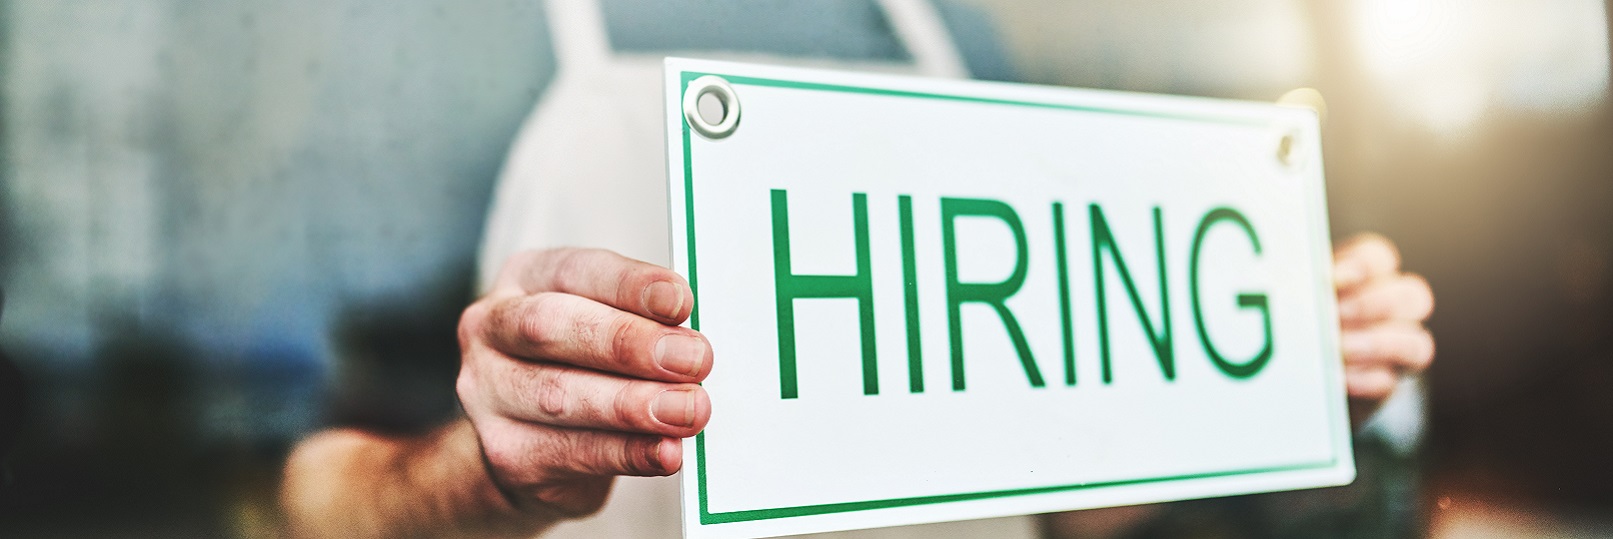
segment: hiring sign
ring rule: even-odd
[[[665,69],[673,267],[687,277],[697,298],[690,325],[708,336],[718,361],[706,384],[715,410],[706,431],[685,443],[682,510],[688,538],[779,535],[1023,514],[1344,484],[1354,477],[1337,330],[1317,117],[1311,111],[1254,103],[962,81],[936,80],[671,59]]]

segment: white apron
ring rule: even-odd
[[[555,77],[516,138],[496,188],[479,257],[479,283],[484,290],[508,256],[520,250],[560,246],[600,247],[660,265],[669,265],[670,247],[666,201],[666,177],[661,55],[630,55],[611,50],[597,0],[548,0],[548,16],[559,63]],[[851,63],[831,59],[817,60],[689,51],[684,56],[954,77],[967,75],[961,60],[932,6],[922,0],[879,0],[891,26],[914,59],[911,63]],[[595,517],[560,524],[543,537],[562,538],[675,538],[681,536],[677,478],[620,478],[605,508]],[[829,534],[820,537],[882,539],[1035,538],[1035,520],[1019,517]]]

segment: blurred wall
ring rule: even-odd
[[[200,2],[157,1],[71,2],[20,0],[5,3],[4,188],[6,322],[0,340],[34,370],[85,370],[115,334],[165,335],[211,366],[226,370],[283,369],[319,374],[333,353],[330,327],[363,322],[338,319],[344,316],[404,317],[470,296],[464,274],[482,228],[481,215],[508,142],[554,68],[541,10],[535,1],[417,2],[342,1]],[[284,426],[255,424],[249,430],[301,430],[309,417],[264,417],[261,401],[244,410],[214,399],[204,404],[209,418],[254,423],[284,419]]]
[[[1426,378],[1428,419],[1422,456],[1432,496],[1449,500],[1466,497],[1534,508],[1507,518],[1527,520],[1542,512],[1608,523],[1613,499],[1613,404],[1605,388],[1613,387],[1613,107],[1609,103],[1609,8],[1603,0],[1508,1],[1504,0],[1243,0],[1231,2],[1088,0],[1030,0],[998,3],[979,0],[999,16],[1020,71],[1032,82],[1271,101],[1296,86],[1315,87],[1326,100],[1324,137],[1331,223],[1336,237],[1367,230],[1386,234],[1401,247],[1405,267],[1429,278],[1438,303],[1430,325],[1438,344],[1437,360]]]
[[[31,421],[14,467],[18,499],[0,499],[10,516],[28,514],[65,530],[87,522],[68,515],[90,509],[101,523],[136,514],[156,530],[125,529],[129,534],[206,535],[233,516],[216,485],[273,483],[273,467],[285,445],[333,414],[391,417],[436,413],[452,408],[452,393],[410,380],[451,378],[457,357],[453,329],[457,311],[470,297],[471,266],[493,181],[510,140],[555,68],[540,2],[528,1],[98,1],[10,0],[1,3],[0,165],[0,284],[7,295],[0,342],[30,381]],[[392,410],[326,408],[321,389],[335,382],[361,403],[365,392],[395,394]]]

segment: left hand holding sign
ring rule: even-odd
[[[1420,276],[1401,271],[1398,251],[1388,239],[1374,234],[1362,234],[1338,244],[1335,249],[1335,285],[1338,295],[1341,335],[1340,347],[1345,361],[1346,383],[1352,421],[1358,427],[1389,397],[1403,377],[1420,373],[1428,367],[1434,355],[1434,339],[1423,325],[1433,310],[1433,296],[1428,283]]]

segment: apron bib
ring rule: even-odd
[[[509,255],[521,250],[565,246],[606,248],[630,257],[665,266],[670,263],[662,84],[662,54],[628,54],[611,50],[598,0],[550,0],[546,4],[558,62],[557,74],[519,132],[497,184],[479,258],[479,282],[483,291]],[[922,0],[879,0],[879,5],[897,38],[912,56],[911,62],[865,62],[694,51],[668,51],[701,58],[963,78],[968,73],[933,7]],[[619,478],[605,507],[594,517],[558,524],[542,538],[681,538],[677,476],[669,478]],[[900,539],[986,538],[1007,539],[1035,537],[1035,524],[1028,517],[825,534],[821,537]]]
[[[569,246],[605,248],[662,266],[669,264],[670,244],[666,212],[662,61],[661,54],[627,54],[611,50],[598,0],[550,0],[547,5],[558,65],[554,79],[520,129],[496,186],[479,259],[479,281],[484,289],[509,255],[524,249]],[[967,76],[962,63],[932,6],[920,0],[882,0],[878,2],[898,39],[914,59],[909,63],[858,62],[695,51],[668,51],[702,58],[901,73],[960,78]]]

